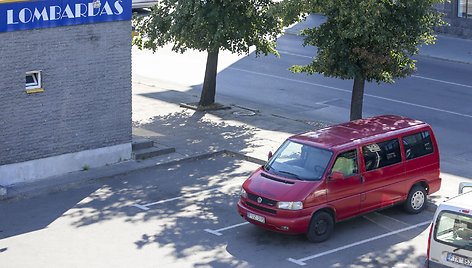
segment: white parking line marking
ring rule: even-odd
[[[420,108],[422,108],[435,111],[440,112],[446,113],[459,116],[470,118],[472,118],[472,115],[465,114],[447,110],[437,108],[413,103],[396,100],[378,96],[367,94],[364,95],[370,97],[380,99],[393,102],[412,106]]]
[[[146,211],[147,210],[149,210],[149,208],[145,206],[137,204],[133,205],[131,206],[133,206]]]
[[[348,90],[340,88],[329,86],[324,85],[300,80],[287,78],[274,75],[257,72],[231,67],[227,68],[229,69],[259,75],[287,81],[316,86],[335,90],[351,94],[351,90]],[[387,101],[416,107],[450,114],[464,117],[468,118],[472,118],[472,115],[465,114],[447,110],[437,108],[418,104],[397,100],[378,96],[369,94],[365,94],[364,96]],[[465,86],[467,85],[462,85]]]
[[[387,225],[379,221],[379,222],[375,220],[374,219],[367,216],[363,216],[363,218],[387,230],[394,230],[395,228],[390,227]],[[410,225],[405,223],[405,225],[409,226]],[[381,214],[376,214],[379,216],[381,216]]]
[[[147,206],[146,207],[155,205],[169,202],[185,198],[186,196],[184,195],[182,196],[176,197],[163,200],[162,200],[155,202],[146,204],[143,206]],[[191,194],[194,195],[196,194]]]
[[[467,85],[453,82],[449,82],[449,81],[442,80],[426,77],[415,75],[410,75],[413,77],[426,80],[448,84],[458,86],[469,88],[472,88],[472,86],[471,85]]]
[[[371,214],[377,215],[388,219],[389,219],[389,220],[397,222],[408,226],[409,224],[405,222],[392,217],[388,216],[384,214],[382,214],[378,212],[375,212]]]
[[[184,195],[168,199],[162,200],[155,202],[142,205],[138,204],[131,205],[138,208],[139,208],[143,210],[149,210],[149,206],[151,206],[155,205],[169,202],[182,199],[189,198],[203,194],[204,194],[219,190],[225,187],[217,187],[219,188],[214,188],[202,191],[189,194],[184,194]]]
[[[420,227],[426,225],[430,224],[430,221],[426,221],[421,223],[404,228],[371,238],[360,241],[347,245],[323,252],[314,255],[299,259],[288,258],[287,260],[291,262],[299,265],[302,266],[306,265],[306,261],[321,257],[330,254],[346,249],[363,244],[370,242],[390,236],[403,232]]]
[[[371,215],[387,219],[390,221],[393,221],[407,226],[411,225],[409,223],[405,222],[389,216],[383,214],[378,212],[374,212],[363,216],[362,217],[371,222],[380,226],[381,226],[382,223],[378,222],[373,218],[372,218],[368,215]]]
[[[279,50],[279,52],[278,50],[279,54],[283,54],[299,57],[313,59],[313,56],[303,55],[294,53],[287,51]]]
[[[213,234],[217,236],[221,236],[223,234],[221,233],[220,233],[214,230],[208,229],[203,230],[209,233]]]
[[[464,87],[468,88],[472,88],[472,85],[469,85],[452,82],[443,80],[426,77],[417,75],[411,75],[411,77],[412,77],[420,79],[428,80],[441,83],[447,84]],[[298,57],[305,58],[313,59],[313,56],[310,56],[293,53],[286,51],[281,50],[280,52],[279,50],[279,54],[284,54]]]
[[[248,224],[250,223],[248,222],[244,222],[230,226],[215,230],[210,229],[206,229],[203,231],[205,231],[212,234],[219,236],[223,235],[222,234],[221,232],[227,230],[241,226]]]
[[[311,85],[318,86],[330,89],[332,89],[344,92],[350,93],[352,91],[335,87],[328,86],[316,83],[309,82],[295,79],[287,78],[269,74],[241,69],[233,67],[229,67],[228,69],[230,69],[243,72],[269,77],[287,81],[294,82],[298,83]]]

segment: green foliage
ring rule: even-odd
[[[274,8],[274,11],[281,20],[283,25],[285,27],[305,19],[307,15],[313,12],[317,12],[317,10],[313,10],[312,6],[316,7],[317,6],[312,4],[313,0],[284,0],[278,3]]]
[[[294,66],[290,69],[294,72],[319,73],[324,75],[344,79],[352,79],[358,76],[368,81],[385,82],[393,82],[396,78],[409,76],[415,69],[415,61],[410,57],[418,53],[418,45],[435,43],[434,26],[443,24],[440,13],[433,8],[433,4],[443,2],[441,0],[331,0],[314,0],[310,2],[311,10],[317,10],[326,16],[328,21],[316,28],[304,30],[302,34],[305,36],[304,44],[318,47],[318,52],[313,62],[305,66]]]
[[[195,49],[201,51],[209,51],[228,50],[234,53],[248,53],[251,46],[255,46],[257,54],[262,53],[266,55],[270,53],[277,54],[275,47],[277,35],[282,32],[282,23],[275,13],[274,8],[277,4],[271,0],[188,0],[184,1],[178,0],[161,0],[152,10],[149,16],[143,17],[134,16],[134,26],[139,35],[133,41],[138,47],[155,50],[168,43],[173,43],[173,50],[181,53],[188,49]]]

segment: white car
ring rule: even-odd
[[[440,267],[450,267],[459,268],[472,267],[472,191],[470,191],[472,183],[469,182],[460,184],[459,195],[442,202],[438,207],[431,225],[427,253],[427,258],[425,266],[429,268]]]
[[[132,0],[132,9],[141,8],[148,8],[153,6],[158,3],[158,0]]]

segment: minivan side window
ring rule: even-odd
[[[352,150],[340,154],[338,155],[332,168],[331,173],[334,171],[342,172],[346,178],[347,177],[358,173],[357,154],[356,150]]]
[[[403,137],[403,142],[406,158],[407,160],[412,159],[429,154],[433,152],[433,148],[432,144],[431,137],[428,131],[424,131],[419,133]]]
[[[374,170],[380,168],[391,165],[401,162],[401,155],[399,143],[398,139],[393,139],[387,141],[376,143],[370,144],[362,147],[363,154],[366,171]]]

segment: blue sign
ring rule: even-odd
[[[94,23],[124,20],[130,20],[132,16],[132,0],[37,0],[31,1],[0,3],[0,32],[5,32],[35,29]]]

